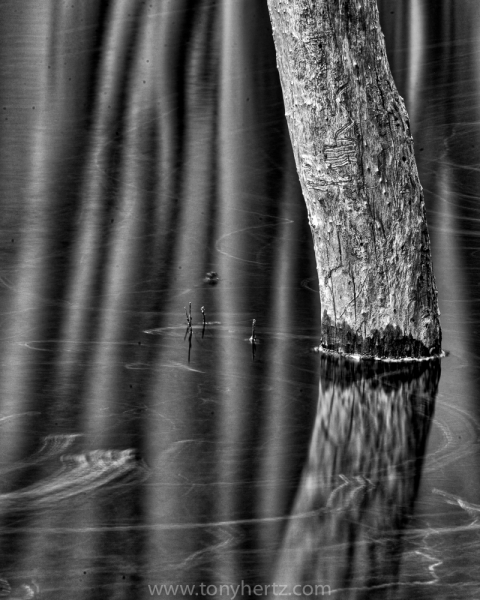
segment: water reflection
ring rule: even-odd
[[[24,593],[73,598],[148,597],[147,584],[197,578],[206,582],[241,573],[255,563],[257,579],[272,560],[267,554],[253,560],[247,548],[280,535],[282,517],[290,503],[308,443],[316,373],[315,356],[308,351],[317,342],[318,295],[300,284],[316,276],[307,220],[288,143],[266,6],[246,1],[242,9],[210,1],[143,3],[128,0],[114,3],[28,3],[29,12],[9,2],[0,5],[2,32],[16,43],[2,46],[3,103],[1,181],[6,237],[0,239],[2,262],[1,425],[2,489],[0,551],[3,575],[15,594],[25,584]],[[32,458],[50,437],[75,441],[75,449],[62,450],[39,464]],[[184,306],[192,302],[192,335],[184,341]],[[253,317],[258,322],[255,361],[248,340]],[[274,518],[271,531],[258,533],[257,523],[268,515]],[[203,336],[200,330],[204,306],[208,321]],[[17,24],[10,33],[4,23]]]
[[[0,188],[2,211],[0,294],[0,474],[0,593],[14,597],[149,598],[148,583],[226,584],[323,583],[337,589],[339,597],[460,597],[476,597],[480,484],[478,480],[478,252],[478,23],[480,12],[477,0],[379,0],[393,73],[410,113],[421,179],[424,185],[447,351],[433,416],[439,369],[435,364],[410,368],[334,364],[309,351],[318,343],[320,311],[311,239],[288,139],[266,4],[258,1],[181,0],[62,3],[0,2],[0,111]],[[185,308],[192,302],[192,327],[185,340]],[[248,343],[254,318],[258,344]]]
[[[332,591],[342,591],[342,598],[389,597],[398,584],[402,558],[404,533],[413,512],[440,375],[439,361],[412,365],[385,363],[357,363],[331,357],[321,357],[319,400],[311,444],[278,560],[275,579],[292,589],[299,584],[303,586],[328,585]]]

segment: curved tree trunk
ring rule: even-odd
[[[419,182],[408,119],[403,100],[398,93],[389,68],[375,0],[268,0],[287,117],[295,158],[312,229],[319,278],[322,316],[322,347],[329,350],[381,357],[421,357],[439,354],[442,349],[436,286],[433,274],[422,187]]]

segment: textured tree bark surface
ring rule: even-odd
[[[321,348],[340,352],[390,358],[432,356],[441,353],[441,328],[422,188],[418,176],[407,112],[391,75],[375,0],[268,0],[288,125],[313,237],[319,278],[322,319]]]

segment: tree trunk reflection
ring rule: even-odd
[[[418,488],[425,446],[431,422],[440,375],[440,363],[436,361],[411,364],[403,363],[358,363],[331,356],[322,356],[321,361],[320,388],[317,413],[308,456],[278,560],[276,581],[285,583],[291,591],[295,585],[329,585],[332,591],[343,589],[342,598],[386,597],[388,588],[394,588],[399,576],[403,531],[412,513]]]

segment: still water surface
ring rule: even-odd
[[[311,589],[340,598],[477,598],[480,591],[478,563],[480,499],[479,457],[479,279],[480,7],[475,0],[378,0],[392,69],[410,113],[420,174],[425,191],[447,358],[440,365],[364,367],[322,359],[311,350],[318,344],[320,311],[313,248],[286,127],[267,9],[263,0],[195,0],[44,2],[0,1],[0,219],[0,594],[8,598],[149,598],[155,584],[195,585],[193,595],[235,597],[220,585],[261,585],[265,597],[283,592],[311,596]],[[253,318],[259,343],[249,343]],[[192,336],[185,328],[191,302]]]

